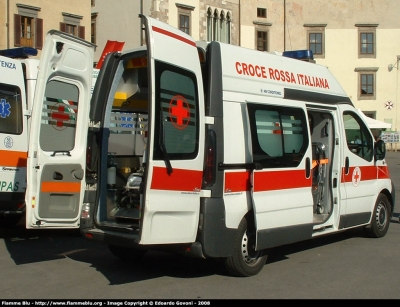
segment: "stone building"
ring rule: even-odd
[[[334,73],[357,108],[369,116],[392,125],[391,130],[398,131],[400,127],[399,89],[400,29],[400,19],[396,16],[400,9],[400,2],[391,0],[258,0],[122,0],[115,1],[101,0],[82,1],[74,0],[65,1],[45,0],[1,0],[0,6],[0,49],[10,48],[25,45],[41,48],[41,43],[48,30],[54,28],[75,34],[93,42],[98,46],[95,53],[95,62],[99,59],[107,40],[123,41],[125,50],[139,46],[144,43],[142,27],[138,15],[143,14],[159,19],[190,34],[197,40],[215,40],[267,52],[279,52],[291,50],[308,49],[313,50],[316,63],[326,66]]]

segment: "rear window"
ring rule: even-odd
[[[0,83],[0,133],[15,134],[21,134],[23,130],[22,119],[22,113],[21,92],[20,88],[16,86],[5,84]]]

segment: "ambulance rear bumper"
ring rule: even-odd
[[[109,230],[104,230],[96,228],[85,229],[81,229],[81,234],[86,238],[91,240],[100,241],[107,244],[111,245],[115,245],[133,248],[142,249],[163,251],[172,252],[178,253],[197,258],[206,258],[203,253],[201,244],[198,242],[196,242],[185,244],[147,245],[142,245],[137,243],[139,238],[138,234],[126,233],[117,231]]]
[[[21,192],[0,192],[0,216],[5,216],[18,215],[22,216],[25,212],[26,208],[25,203],[25,193]]]

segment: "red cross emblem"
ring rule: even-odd
[[[67,122],[67,124],[70,120],[70,116],[68,112],[66,113],[65,109],[65,105],[62,103],[58,103],[52,107],[51,118],[56,121],[56,125],[52,125],[55,129],[59,130],[63,130],[67,127],[65,125],[64,127],[64,122]]]
[[[359,184],[361,180],[361,171],[359,167],[355,167],[352,174],[352,182],[353,186],[357,187]]]
[[[182,130],[186,128],[190,121],[190,108],[188,103],[184,97],[179,95],[175,95],[171,100],[169,106],[169,112],[170,120],[174,127],[180,130]]]

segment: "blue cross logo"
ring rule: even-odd
[[[0,117],[4,118],[8,117],[11,113],[10,109],[11,109],[10,103],[8,103],[5,99],[1,99],[0,102]]]

